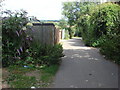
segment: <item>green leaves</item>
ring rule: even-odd
[[[59,28],[62,29],[66,29],[67,27],[67,21],[66,20],[62,18],[58,24]]]
[[[99,47],[101,48],[101,52],[106,55],[106,56],[114,61],[119,64],[120,64],[120,58],[119,60],[120,56],[119,54],[120,52],[120,39],[119,41],[120,35],[120,6],[116,4],[108,3],[103,3],[105,4],[100,4],[95,7],[97,8],[92,7],[87,11],[89,11],[87,17],[85,13],[83,13],[83,16],[80,16],[79,21],[82,32],[82,37],[86,45],[90,46]]]
[[[10,11],[7,11],[4,13],[8,14],[8,17],[3,19],[2,28],[2,44],[3,42],[2,46],[3,50],[2,51],[3,66],[9,66],[11,64],[16,64],[14,63],[18,62],[17,56],[18,57],[19,57],[23,59],[25,59],[24,56],[26,52],[25,51],[28,47],[29,39],[25,39],[28,38],[24,30],[23,29],[24,25],[25,27],[25,23],[27,23],[27,19],[25,15],[26,13],[23,11],[15,13],[14,13]]]
[[[49,65],[47,66],[54,64],[59,64],[60,60],[60,56],[61,57],[64,55],[62,54],[63,50],[62,45],[58,44],[53,46],[51,45],[41,45],[40,43],[38,46],[36,42],[36,44],[34,43],[31,48],[31,56],[33,59],[32,60],[34,61],[34,65],[38,64],[39,65]],[[35,49],[33,45],[37,46],[35,47]]]

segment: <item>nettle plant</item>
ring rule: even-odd
[[[24,61],[25,57],[27,56],[29,52],[26,52],[26,51],[29,47],[32,40],[32,38],[26,34],[25,30],[22,28],[26,27],[27,21],[26,13],[27,14],[25,11],[16,12],[6,11],[3,13],[6,13],[8,16],[4,18],[3,17],[2,26],[2,63],[3,67],[15,64],[19,64],[23,62],[21,61]]]

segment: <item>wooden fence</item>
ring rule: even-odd
[[[44,24],[38,23],[34,24],[33,22],[33,27],[32,25],[31,29],[26,30],[28,34],[30,34],[34,39],[36,41],[42,44],[50,44],[55,45],[53,44],[59,43],[60,37],[59,33],[60,33],[59,29],[56,29],[55,25],[51,23],[42,23]]]

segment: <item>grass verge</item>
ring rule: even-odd
[[[8,68],[7,69],[9,73],[9,74],[4,81],[7,82],[11,89],[12,88],[27,88],[36,87],[34,88],[48,87],[50,86],[52,81],[53,81],[53,77],[54,77],[59,67],[59,65],[50,65],[52,66],[47,67],[49,66],[44,66],[43,68],[39,67],[40,68],[28,68],[17,66],[11,66]]]

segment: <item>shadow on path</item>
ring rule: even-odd
[[[99,50],[95,48],[84,46],[83,42],[82,42],[81,38],[72,38],[74,39],[67,40],[63,40],[63,45],[65,57],[62,58],[62,62],[60,67],[58,71],[54,80],[53,87],[54,88],[118,88],[118,66],[112,62],[105,60],[103,56],[99,54]]]

